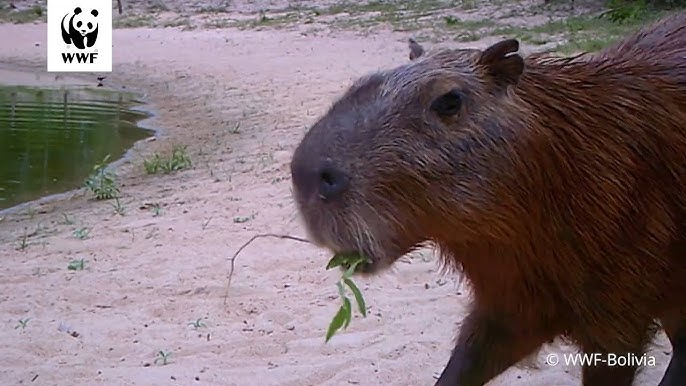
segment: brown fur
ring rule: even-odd
[[[675,351],[661,386],[686,384],[686,27],[686,13],[654,24],[598,54],[580,60],[533,57],[524,60],[517,54],[518,42],[509,39],[483,50],[444,50],[423,56],[403,66],[366,77],[355,83],[310,130],[294,153],[291,168],[296,201],[313,241],[336,252],[357,251],[373,258],[362,273],[376,273],[426,241],[438,246],[447,265],[464,271],[474,290],[473,308],[463,323],[453,353],[437,385],[481,385],[539,348],[541,344],[559,335],[570,337],[587,353],[643,353],[656,330],[655,321],[663,323]],[[636,367],[585,366],[584,386],[631,385]]]

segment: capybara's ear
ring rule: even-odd
[[[421,56],[424,52],[424,48],[416,42],[413,38],[409,38],[409,47],[410,51],[409,58],[411,61],[416,59]]]
[[[516,84],[524,70],[524,60],[517,52],[519,49],[519,42],[515,39],[507,39],[494,44],[483,51],[478,61],[478,65],[484,67],[487,73],[492,76],[497,85],[501,87],[505,87]]]

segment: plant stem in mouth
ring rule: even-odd
[[[357,252],[348,252],[346,253],[338,253],[334,255],[327,265],[327,270],[340,266],[344,268],[352,274],[357,267],[365,263],[369,263],[371,260]]]

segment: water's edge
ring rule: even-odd
[[[138,90],[126,88],[126,92],[132,94],[132,101],[135,105],[128,109],[143,113],[148,116],[135,122],[136,126],[142,129],[151,131],[152,135],[134,142],[120,157],[109,162],[105,169],[113,171],[131,159],[137,149],[151,138],[158,138],[163,131],[161,127],[154,125],[159,115],[158,109],[150,103],[147,95]],[[9,63],[0,63],[0,78],[0,86],[25,86],[51,88],[57,86],[93,88],[93,82],[85,80],[77,75],[70,75],[62,76],[59,82],[42,81],[35,79],[42,77],[53,77],[57,74],[32,72],[25,70],[12,68]],[[64,200],[74,196],[86,188],[78,187],[67,191],[47,195],[40,198],[28,201],[0,210],[0,216],[17,213],[30,207],[46,203]],[[125,92],[123,90],[103,86],[100,90],[116,92]],[[16,80],[23,80],[21,83]]]

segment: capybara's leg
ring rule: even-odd
[[[673,348],[672,351],[672,357],[665,373],[659,385],[660,386],[677,386],[686,385],[686,341],[685,330],[681,330],[675,337],[669,337]]]
[[[643,333],[637,329],[635,334],[629,334],[624,330],[623,342],[610,350],[606,350],[600,347],[591,340],[577,339],[579,342],[584,353],[591,357],[595,354],[601,354],[605,362],[597,361],[593,363],[585,363],[582,372],[583,386],[632,386],[637,370],[636,361],[628,361],[629,353],[639,358],[643,355],[648,339],[649,323],[646,323],[646,327]],[[626,361],[619,362],[617,358],[618,363],[610,363],[610,359],[608,353],[615,353],[618,357],[622,356]]]
[[[662,325],[670,340],[672,347],[672,357],[665,373],[658,386],[675,386],[686,385],[686,318],[683,313],[676,313],[662,319]]]
[[[544,343],[558,335],[558,331],[550,328],[553,324],[541,324],[542,328],[515,322],[511,318],[479,314],[476,310],[467,316],[463,323],[454,349],[448,362],[435,386],[479,386],[483,385],[536,350]]]
[[[624,366],[608,366],[605,364],[585,364],[582,372],[583,386],[606,386],[610,385],[615,386],[631,386],[635,377],[637,367],[628,365]],[[637,356],[643,355],[640,353],[636,353]]]

